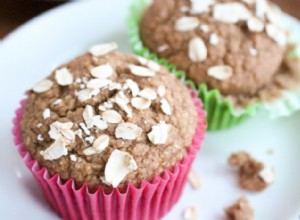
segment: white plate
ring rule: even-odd
[[[49,74],[54,67],[76,56],[85,51],[92,45],[99,42],[117,41],[122,51],[129,52],[130,48],[128,42],[125,18],[130,0],[111,0],[109,2],[95,1],[69,3],[40,16],[26,24],[10,35],[2,42],[0,58],[1,67],[0,72],[1,76],[0,85],[1,89],[0,98],[0,135],[1,140],[0,163],[0,210],[0,219],[58,219],[45,202],[37,185],[23,163],[14,147],[11,132],[12,125],[11,121],[20,100],[24,97],[23,92],[37,81]],[[300,213],[300,177],[299,173],[300,161],[300,137],[299,133],[300,123],[300,113],[292,117],[275,121],[268,121],[262,112],[261,114],[236,128],[223,132],[208,134],[204,145],[194,167],[203,179],[203,186],[201,190],[193,191],[188,184],[180,201],[164,219],[169,220],[181,219],[182,213],[185,208],[191,206],[198,207],[200,218],[205,220],[224,219],[223,208],[244,194],[248,196],[256,212],[256,220],[298,220]],[[244,149],[276,169],[277,178],[275,183],[263,193],[250,193],[239,188],[237,184],[237,177],[225,163],[231,152],[238,151]],[[266,154],[269,149],[274,149],[274,155]]]

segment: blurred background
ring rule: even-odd
[[[62,0],[0,0],[0,39],[4,38],[8,34],[16,28],[24,23],[30,19],[36,16],[45,11],[63,4],[67,2]],[[300,20],[300,0],[271,0],[280,5],[282,9]],[[88,1],[84,0],[82,1]]]

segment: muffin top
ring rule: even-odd
[[[142,18],[141,25],[141,36],[145,46],[162,57],[167,58],[170,63],[174,64],[180,69],[186,71],[187,76],[197,84],[202,83],[206,83],[208,87],[218,89],[225,95],[243,95],[247,96],[252,95],[269,84],[280,67],[286,50],[287,38],[286,34],[281,27],[280,20],[274,10],[273,6],[268,2],[264,0],[168,0],[163,1],[154,0],[153,4],[146,10]]]
[[[150,181],[166,169],[170,169],[184,157],[191,143],[196,130],[197,118],[197,113],[189,91],[184,85],[164,68],[154,62],[141,58],[113,51],[118,46],[114,43],[97,45],[91,48],[89,52],[58,68],[46,79],[35,85],[28,93],[21,126],[24,145],[29,152],[40,164],[48,169],[51,175],[58,173],[63,180],[74,179],[77,186],[87,183],[90,189],[96,189],[99,185],[104,185],[106,190],[115,187],[125,188],[130,181],[137,186],[145,179]]]

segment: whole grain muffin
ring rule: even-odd
[[[231,96],[235,102],[241,105],[249,104],[249,99],[267,100],[279,96],[281,88],[290,88],[294,86],[293,74],[286,67],[283,62],[287,49],[287,36],[271,4],[264,0],[183,0],[168,0],[164,1],[154,0],[152,5],[145,12],[140,23],[140,32],[142,40],[146,47],[186,72],[188,78],[192,80],[197,84],[204,83],[208,85],[209,89],[218,89],[223,96]]]
[[[101,185],[108,189],[117,188],[125,188],[130,182],[139,187],[143,180],[150,181],[165,170],[170,169],[185,156],[195,134],[197,123],[197,112],[189,91],[184,85],[164,68],[153,62],[142,58],[112,51],[118,47],[115,43],[97,45],[91,48],[89,52],[58,68],[46,79],[35,85],[28,93],[28,97],[22,119],[21,126],[22,136],[25,147],[30,154],[42,167],[46,167],[52,176],[57,172],[62,180],[73,179],[78,187],[87,182],[90,189],[95,189]]]

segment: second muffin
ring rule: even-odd
[[[277,105],[271,109],[270,103],[281,99],[285,94],[285,90],[292,92],[299,87],[299,69],[289,54],[294,53],[297,45],[288,40],[291,33],[287,33],[286,15],[281,14],[277,8],[269,2],[264,0],[254,1],[231,0],[225,1],[218,0],[214,1],[182,0],[176,1],[172,0],[162,1],[154,0],[152,4],[148,7],[139,3],[131,11],[132,15],[135,11],[140,11],[141,17],[139,21],[132,16],[130,25],[131,31],[133,48],[135,52],[146,57],[156,58],[152,53],[149,57],[149,50],[185,72],[187,78],[199,88],[199,94],[205,103],[205,107],[208,112],[209,130],[216,130],[233,126],[255,112],[262,103],[266,108],[278,114],[284,115],[294,110],[295,106],[291,100],[287,105],[282,104],[280,109]],[[139,35],[142,43],[147,49],[139,48],[140,44],[135,35]],[[297,32],[298,26],[289,27],[291,32]],[[136,23],[138,29],[133,28]],[[299,98],[294,95],[294,100]]]

